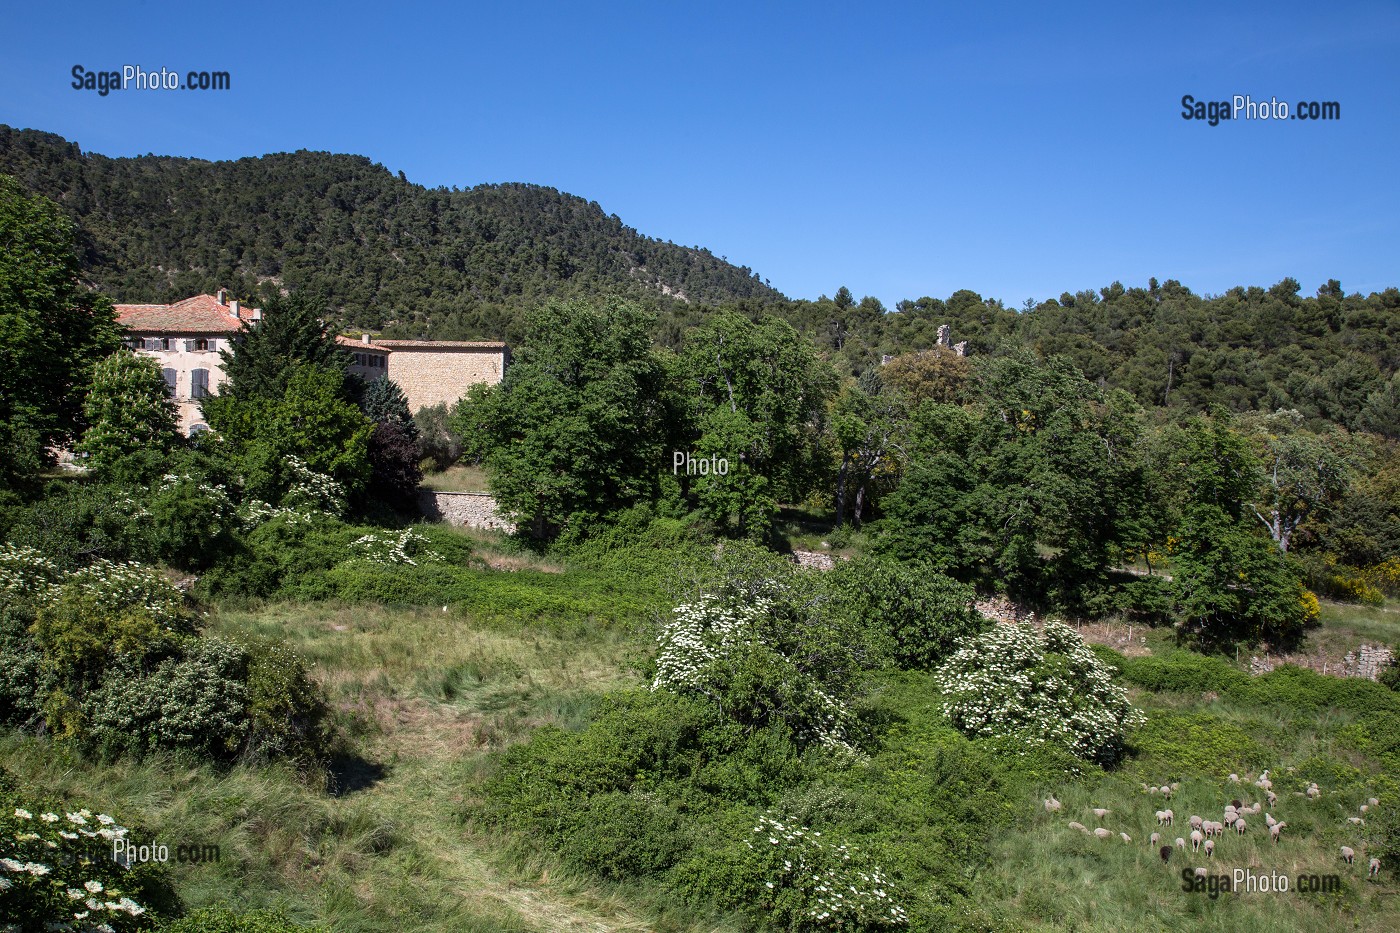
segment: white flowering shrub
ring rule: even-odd
[[[1039,630],[1032,624],[997,625],[965,643],[938,671],[935,679],[943,698],[943,710],[955,726],[972,738],[1014,739],[1026,746],[1057,745],[1083,760],[1109,764],[1121,754],[1126,729],[1146,721],[1144,715],[1129,704],[1125,688],[1113,684],[1111,669],[1098,659],[1073,629],[1052,621]]]
[[[65,930],[77,933],[118,933],[151,928],[156,900],[163,907],[168,888],[154,864],[127,866],[113,859],[114,843],[129,838],[129,830],[109,815],[82,808],[68,813],[62,806],[49,811],[13,791],[0,791],[0,902],[0,921],[9,921],[0,930]]]
[[[898,929],[908,926],[908,914],[894,894],[892,880],[876,865],[852,847],[822,839],[822,834],[769,813],[760,816],[746,844],[758,863],[763,885],[753,905],[773,928],[793,931],[858,931]]]
[[[41,552],[34,548],[3,543],[0,547],[0,598],[14,598],[29,599],[41,594],[46,594],[52,586],[62,579],[63,574],[58,564],[44,556]]]
[[[658,651],[652,689],[705,698],[718,704],[725,713],[752,729],[783,723],[801,740],[812,741],[837,749],[853,750],[849,740],[853,718],[842,697],[832,694],[848,685],[837,678],[828,683],[822,675],[830,671],[828,652],[803,650],[807,643],[782,636],[798,634],[782,620],[777,600],[757,597],[746,603],[705,595],[690,603],[678,606],[658,637]]]
[[[161,629],[180,634],[189,634],[193,632],[183,594],[156,569],[133,562],[118,563],[99,560],[65,577],[62,587],[62,593],[72,592],[88,596],[108,611],[144,610]]]
[[[421,562],[436,562],[442,560],[441,556],[431,549],[429,539],[412,528],[397,532],[389,531],[372,531],[351,542],[350,548],[357,556],[375,563],[416,566]]]
[[[289,455],[285,462],[292,482],[280,501],[283,508],[299,512],[323,513],[338,517],[344,513],[346,506],[346,494],[344,486],[331,477],[314,471],[302,459]]]

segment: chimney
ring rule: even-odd
[[[362,333],[362,343],[366,345],[371,344],[371,335],[368,333]]]
[[[232,316],[236,318],[240,318],[240,301],[237,299],[232,299],[229,303]]]
[[[262,313],[261,309],[253,309],[251,313],[251,320],[254,322],[258,322],[262,320]]]
[[[226,304],[227,293],[226,290],[221,288],[216,292],[216,300],[221,306]]]

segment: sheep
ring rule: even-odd
[[[1341,846],[1340,849],[1341,857],[1348,865],[1353,864],[1354,858],[1354,849],[1348,846]]]
[[[1044,809],[1048,812],[1058,812],[1061,808],[1061,803],[1052,795],[1048,799],[1044,800]]]
[[[1227,809],[1232,809],[1239,810],[1243,805],[1243,801],[1237,798],[1231,801]]]
[[[1156,816],[1158,825],[1172,825],[1174,820],[1174,812],[1170,809],[1156,811]]]
[[[1070,821],[1068,824],[1069,828],[1077,830],[1086,833],[1088,832],[1087,828],[1082,824],[1076,821]]]
[[[1230,773],[1227,778],[1228,781],[1232,783],[1239,783],[1240,781],[1238,774],[1234,773]]]
[[[1159,856],[1164,863],[1168,863],[1170,859],[1173,850],[1171,846],[1162,845],[1159,850]]]
[[[1265,817],[1266,824],[1271,828],[1275,825],[1276,821],[1272,814],[1266,814]]]
[[[1197,830],[1193,830],[1190,834],[1193,852],[1199,851],[1203,838],[1203,834]]]
[[[1379,857],[1373,857],[1369,860],[1368,873],[1368,877],[1373,878],[1378,877],[1381,863]]]
[[[1101,839],[1106,839],[1112,836],[1110,831],[1102,827],[1098,827],[1093,830],[1094,837]]]
[[[1237,819],[1233,825],[1235,830],[1238,835],[1242,835],[1246,832],[1247,824],[1243,819]]]
[[[1200,878],[1205,878],[1209,876],[1209,873],[1207,869],[1203,867],[1198,867],[1194,869],[1194,876]]]
[[[1281,821],[1272,825],[1269,830],[1271,838],[1274,844],[1277,845],[1279,841],[1281,832],[1287,826],[1286,822]]]
[[[1203,825],[1203,821],[1201,817],[1197,815],[1191,815],[1189,818],[1189,825],[1194,829],[1201,829]]]
[[[1119,835],[1121,839],[1124,843],[1131,843],[1132,841],[1131,837],[1125,832],[1120,832]]]
[[[1170,799],[1174,788],[1164,785],[1159,788],[1159,792],[1166,798]]]
[[[1185,850],[1186,844],[1185,839],[1181,837],[1177,837],[1174,842],[1176,848]]]
[[[1101,819],[1112,811],[1105,808],[1093,808],[1092,811],[1097,818]]]
[[[1348,817],[1348,822],[1354,825],[1364,825],[1365,821],[1361,818],[1357,817]]]
[[[1149,838],[1149,846],[1156,848],[1160,844],[1161,838],[1160,833],[1152,832]]]
[[[1368,799],[1367,804],[1372,807],[1378,806],[1380,801],[1377,797],[1372,797]]]
[[[1276,794],[1270,790],[1266,792],[1269,807],[1272,808],[1276,803],[1278,798]]]
[[[1315,799],[1321,795],[1320,787],[1314,782],[1309,785],[1305,792],[1306,795],[1311,799]]]
[[[1215,846],[1215,842],[1212,840],[1206,840],[1203,844],[1204,851],[1208,858],[1212,858]]]
[[[1359,812],[1364,813],[1368,812],[1370,808],[1368,804],[1362,804],[1359,808]]]

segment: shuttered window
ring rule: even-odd
[[[202,399],[209,395],[209,369],[194,369],[191,374],[192,380],[191,397],[197,399]]]
[[[170,368],[161,370],[169,392],[172,396],[176,395],[177,389],[177,370]]]

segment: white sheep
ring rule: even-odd
[[[1341,846],[1340,851],[1342,859],[1348,864],[1352,864],[1354,860],[1354,849],[1348,846]]]
[[[1174,815],[1171,809],[1155,811],[1158,825],[1173,825]]]
[[[1164,785],[1159,788],[1159,792],[1166,798],[1170,799],[1173,789],[1171,786]]]
[[[1177,837],[1174,843],[1176,848],[1181,849],[1186,849],[1186,844],[1185,839],[1181,837]]]
[[[1269,807],[1271,808],[1274,806],[1278,799],[1276,794],[1270,790],[1266,792]]]
[[[1380,859],[1376,857],[1372,857],[1369,862],[1368,871],[1368,877],[1373,878],[1378,877],[1380,869]]]
[[[1237,819],[1233,825],[1237,834],[1242,835],[1246,832],[1247,825],[1245,820],[1241,819]]]
[[[1374,807],[1379,805],[1379,799],[1375,797],[1372,797],[1367,800],[1368,805]]]
[[[1207,869],[1203,867],[1197,867],[1194,871],[1195,877],[1204,878],[1208,877],[1209,873]]]
[[[1100,827],[1094,829],[1093,832],[1096,837],[1100,839],[1107,839],[1113,834],[1105,828]]]
[[[1061,803],[1053,795],[1044,801],[1044,807],[1047,812],[1058,812],[1061,808]]]
[[[1281,821],[1272,825],[1269,830],[1271,838],[1274,844],[1277,845],[1279,841],[1281,832],[1287,826],[1286,822]]]
[[[1087,828],[1082,824],[1076,821],[1070,821],[1068,824],[1069,828],[1077,830],[1086,833],[1088,832]]]
[[[1239,783],[1240,781],[1238,774],[1234,773],[1229,773],[1227,780],[1232,783]]]
[[[1365,814],[1370,808],[1368,804],[1363,804],[1359,808],[1359,812]]]
[[[1266,814],[1265,817],[1266,824],[1271,828],[1274,826],[1277,821],[1271,814]]]
[[[1192,845],[1192,852],[1199,851],[1203,838],[1203,834],[1197,830],[1192,830],[1190,834],[1190,838]]]
[[[1091,812],[1093,812],[1097,818],[1101,819],[1112,811],[1106,808],[1093,808]]]
[[[1149,847],[1155,848],[1159,846],[1161,839],[1160,833],[1154,832],[1149,836]]]
[[[1364,820],[1359,817],[1348,817],[1348,822],[1354,825],[1364,825]]]
[[[1201,829],[1203,825],[1203,821],[1201,817],[1197,815],[1191,815],[1189,818],[1189,825],[1194,829]]]
[[[1124,843],[1131,843],[1132,841],[1131,837],[1125,832],[1120,832],[1119,835]]]
[[[1212,858],[1215,846],[1215,842],[1212,840],[1206,840],[1203,844],[1204,850],[1208,858]]]

